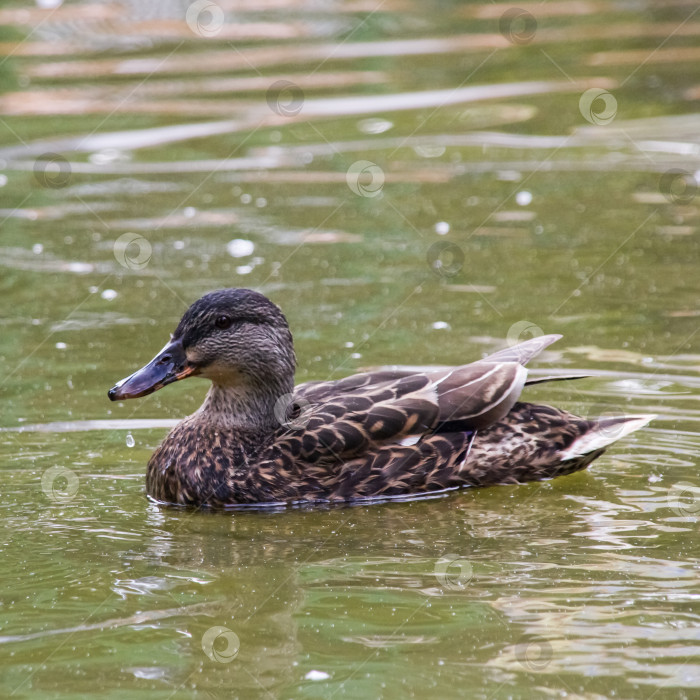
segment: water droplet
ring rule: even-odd
[[[111,289],[104,289],[100,295],[102,299],[108,300],[114,300],[118,295],[118,294],[115,290]]]
[[[254,244],[252,241],[244,239],[232,239],[227,245],[227,252],[233,257],[237,258],[249,256],[254,252]]]
[[[135,446],[135,440],[131,433],[127,433],[126,438],[126,446],[130,448],[131,448]]]
[[[450,223],[443,221],[436,223],[434,227],[435,232],[439,235],[446,235],[450,230]]]
[[[516,195],[515,199],[517,204],[521,206],[526,206],[530,204],[533,200],[533,196],[531,192],[527,191],[519,191]]]

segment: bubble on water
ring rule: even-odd
[[[305,675],[305,679],[315,681],[327,680],[331,677],[328,673],[318,670],[311,670]]]
[[[238,258],[250,256],[254,251],[255,247],[252,241],[244,239],[232,239],[227,245],[227,251],[233,258]]]
[[[8,178],[6,175],[2,174],[0,174],[0,187],[4,187],[7,183],[8,182]]]
[[[180,250],[184,249],[185,245],[185,242],[181,240],[177,240],[173,242],[173,246],[175,250]]]
[[[437,321],[432,324],[432,328],[434,329],[443,330],[441,329],[449,330],[452,328],[451,327],[447,322],[441,321]]]
[[[521,206],[526,206],[530,204],[533,200],[533,196],[531,192],[527,191],[519,191],[516,195],[515,199],[517,204]]]
[[[368,118],[358,122],[357,127],[360,132],[367,134],[380,134],[390,130],[394,126],[393,122],[384,119],[376,118]]]
[[[248,204],[252,201],[252,197],[249,193],[245,193],[241,195],[240,200],[243,204]]]
[[[131,433],[127,433],[125,442],[127,447],[131,448],[135,446],[135,440]]]
[[[267,201],[266,198],[262,197],[258,197],[255,201],[255,206],[258,208],[263,208],[267,205]]]
[[[449,232],[451,227],[449,223],[444,221],[439,221],[434,226],[435,233],[439,235],[445,235]]]
[[[95,268],[93,264],[89,263],[73,261],[68,263],[66,267],[67,270],[73,272],[80,274],[85,274],[93,272]]]
[[[123,161],[128,161],[129,159],[128,155],[116,148],[106,148],[102,150],[88,155],[88,160],[92,163],[98,165],[103,165]]]
[[[183,213],[184,217],[187,218],[193,218],[197,214],[197,210],[195,207],[189,206],[184,208]]]
[[[67,348],[67,344],[64,342],[59,342],[55,343],[55,348],[61,350],[63,350]]]
[[[101,292],[101,298],[105,299],[110,301],[115,299],[118,295],[117,291],[116,291],[112,289],[106,289]]]
[[[237,266],[235,270],[237,274],[242,275],[250,274],[254,268],[250,265],[245,265],[241,266]]]

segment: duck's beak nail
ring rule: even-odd
[[[130,376],[117,383],[108,393],[108,397],[113,401],[135,398],[147,395],[156,391],[162,387],[196,373],[197,366],[188,362],[184,349],[180,340],[175,340],[167,344],[151,362]]]

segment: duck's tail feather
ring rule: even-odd
[[[634,415],[632,416],[622,416],[604,417],[591,422],[591,429],[578,437],[567,447],[559,452],[559,458],[563,461],[580,458],[600,451],[622,438],[645,426],[652,420],[658,416],[654,415]]]

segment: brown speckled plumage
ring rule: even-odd
[[[184,316],[172,340],[148,366],[118,384],[109,394],[114,400],[144,395],[191,373],[210,378],[213,384],[203,406],[171,431],[148,462],[146,485],[148,495],[162,503],[216,506],[304,501],[347,501],[376,497],[396,497],[466,486],[483,486],[545,479],[584,468],[611,443],[648,422],[648,415],[588,421],[553,407],[517,402],[523,386],[543,379],[527,381],[524,363],[560,336],[539,337],[466,366],[425,372],[393,371],[370,372],[331,382],[309,382],[292,389],[294,365],[292,342],[284,317],[270,301],[253,291],[233,289],[210,293],[194,304]]]

